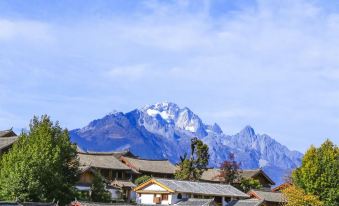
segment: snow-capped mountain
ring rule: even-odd
[[[229,152],[234,153],[236,160],[240,162],[243,169],[252,169],[262,167],[277,183],[281,183],[283,176],[287,175],[290,170],[298,166],[301,161],[302,154],[298,152],[290,150],[276,141],[268,135],[255,134],[254,129],[248,126],[238,133],[234,135],[228,135],[224,134],[221,128],[215,123],[211,125],[204,124],[202,120],[188,108],[181,108],[176,104],[168,102],[164,102],[139,108],[127,113],[117,112],[112,113],[100,119],[90,122],[88,126],[80,129],[75,129],[70,132],[72,140],[85,150],[98,151],[102,151],[121,150],[128,149],[140,157],[156,159],[159,158],[167,158],[174,163],[178,162],[180,156],[189,150],[191,137],[197,137],[209,145],[210,157],[210,166],[219,167],[220,163],[227,159]]]

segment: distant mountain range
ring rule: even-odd
[[[117,112],[109,114],[102,118],[93,121],[83,128],[70,131],[71,139],[79,145],[84,150],[96,151],[129,150],[140,157],[153,159],[166,158],[174,163],[178,162],[180,156],[189,150],[191,137],[197,137],[210,146],[210,167],[218,167],[220,163],[227,159],[229,153],[234,153],[236,160],[240,162],[243,169],[252,169],[262,167],[274,181],[278,184],[282,182],[284,177],[294,168],[300,165],[302,156],[301,152],[291,151],[266,134],[261,135],[256,133],[252,127],[248,126],[235,135],[225,135],[216,122],[212,125],[205,124],[199,117],[188,108],[181,108],[176,104],[168,102],[163,102],[133,110],[127,113]]]

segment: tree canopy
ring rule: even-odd
[[[29,132],[22,132],[17,141],[9,152],[3,155],[0,160],[0,199],[5,200],[34,201],[46,202],[55,200],[59,201],[61,205],[65,205],[74,198],[75,184],[77,180],[78,167],[79,163],[77,157],[76,146],[70,142],[69,134],[67,130],[60,127],[58,122],[54,123],[45,115],[40,118],[35,117],[31,120]]]
[[[176,171],[175,176],[176,179],[185,180],[199,180],[203,172],[207,169],[209,158],[208,146],[202,142],[202,141],[197,138],[192,138],[191,141],[191,152],[190,157],[187,157],[187,153],[185,153],[185,155],[180,157],[181,161],[178,165],[180,169]]]
[[[327,140],[318,148],[311,146],[306,153],[303,158],[301,167],[297,168],[292,174],[293,183],[304,190],[306,194],[310,194],[315,195],[319,197],[321,201],[323,201],[326,206],[335,206],[339,205],[339,150],[338,146],[334,145],[330,140]]]
[[[318,197],[310,194],[306,194],[303,189],[300,188],[293,185],[291,185],[281,191],[286,199],[286,204],[285,202],[284,206],[323,206],[324,204],[320,201]]]

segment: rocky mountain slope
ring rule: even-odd
[[[97,151],[123,150],[128,149],[140,157],[157,159],[158,158],[167,158],[174,163],[178,162],[180,156],[189,150],[191,137],[197,137],[209,145],[210,155],[210,166],[214,167],[218,167],[223,160],[226,160],[230,152],[234,153],[236,160],[240,162],[243,169],[251,169],[262,167],[272,178],[277,183],[281,183],[283,177],[287,175],[291,170],[299,165],[301,161],[302,154],[295,151],[291,151],[286,147],[282,145],[266,134],[261,135],[255,133],[254,129],[248,126],[235,135],[226,135],[216,123],[212,125],[205,124],[201,119],[188,108],[180,108],[177,104],[165,102],[147,106],[127,113],[117,112],[107,115],[101,119],[95,120],[91,122],[86,126],[80,129],[75,129],[70,132],[72,141],[77,142],[79,146],[86,150]]]

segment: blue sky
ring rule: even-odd
[[[207,123],[218,122],[226,134],[234,134],[249,124],[259,133],[267,133],[290,148],[303,152],[311,144],[319,145],[327,137],[339,144],[339,3],[328,1],[278,0],[274,1],[252,0],[137,1],[129,0],[46,1],[42,0],[22,1],[0,1],[0,130],[12,127],[18,129],[26,127],[33,115],[49,114],[55,120],[59,120],[62,126],[72,129],[84,126],[89,122],[115,110],[127,112],[141,106],[167,100],[190,108]]]

